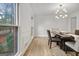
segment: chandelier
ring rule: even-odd
[[[56,11],[56,17],[55,15],[56,19],[63,19],[68,17],[66,8],[64,8],[64,5],[60,4],[58,9]]]

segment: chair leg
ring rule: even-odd
[[[51,48],[52,42],[50,42],[50,50]]]
[[[65,53],[67,54],[68,47],[65,46]]]
[[[67,50],[65,52],[67,55]]]
[[[60,49],[62,49],[62,42],[60,42]]]
[[[48,39],[48,46],[50,42],[49,41]]]
[[[59,42],[57,42],[57,45],[59,45]]]
[[[68,49],[69,48],[65,46],[65,50],[66,52],[65,53],[67,54]]]
[[[58,41],[59,45],[59,46],[61,50],[61,43],[59,42]]]

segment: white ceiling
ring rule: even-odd
[[[51,14],[55,14],[55,13],[57,9],[60,4],[58,3],[31,3],[31,5],[34,15],[44,15]],[[63,3],[64,6],[68,12],[68,14],[74,13],[75,12],[79,10],[79,3]]]

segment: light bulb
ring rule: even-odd
[[[59,10],[56,11],[59,12]]]
[[[58,15],[61,17],[62,17],[62,15]]]
[[[66,13],[67,13],[67,11],[64,7],[63,11]]]
[[[65,17],[69,16],[67,15],[66,13]]]
[[[56,15],[59,11],[58,9],[56,12]]]
[[[56,16],[57,19],[60,19],[58,18],[60,17]]]

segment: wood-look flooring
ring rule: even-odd
[[[50,50],[48,44],[48,40],[49,39],[45,38],[40,37],[42,38],[39,37],[34,39],[33,40],[31,44],[25,53],[24,56],[74,56],[76,54],[73,52],[68,52],[66,55],[64,51],[59,48],[60,47],[55,44],[57,43],[52,43],[52,48]]]

